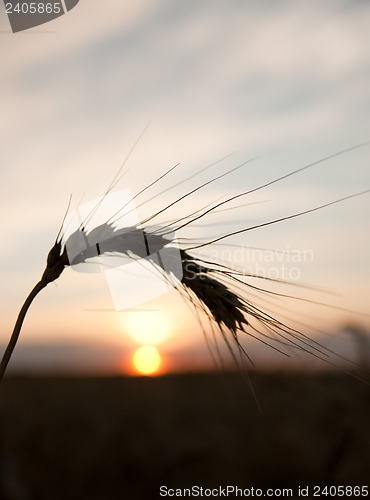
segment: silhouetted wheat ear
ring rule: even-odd
[[[254,226],[245,227],[212,239],[206,242],[180,247],[180,253],[182,268],[182,279],[168,276],[179,292],[183,294],[195,308],[204,311],[211,323],[215,324],[236,362],[237,360],[234,350],[252,362],[244,348],[239,341],[239,334],[247,335],[284,355],[289,356],[284,348],[298,349],[331,364],[329,358],[331,354],[335,354],[298,330],[280,321],[254,304],[249,295],[256,291],[284,297],[292,297],[252,285],[246,280],[250,277],[269,280],[263,277],[249,274],[219,262],[211,262],[190,251],[211,245],[231,236],[305,215],[354,197],[370,192],[369,189],[307,210],[276,219]],[[0,366],[0,381],[1,381],[17,342],[26,313],[37,294],[50,283],[55,281],[67,266],[84,263],[97,255],[122,255],[137,258],[145,258],[158,268],[157,264],[153,256],[169,242],[165,235],[176,232],[215,211],[221,206],[278,182],[305,169],[310,168],[329,159],[369,144],[364,143],[326,157],[257,187],[206,207],[167,224],[160,228],[147,226],[148,222],[167,210],[177,203],[209,184],[240,168],[248,162],[242,164],[184,194],[134,227],[128,227],[117,229],[111,221],[118,214],[114,214],[107,221],[86,233],[84,225],[100,204],[95,207],[82,224],[65,241],[61,235],[66,214],[55,242],[48,255],[46,267],[40,280],[31,291],[20,311],[9,343],[3,356]],[[89,246],[69,259],[67,248],[76,247],[75,241],[81,241],[81,237]],[[143,234],[145,238],[149,235],[152,255],[148,255],[144,246],[136,244]],[[135,198],[173,171],[176,166],[170,169],[139,192]],[[119,180],[120,170],[103,197],[107,196]],[[235,287],[241,285],[245,288],[243,294]],[[161,267],[161,272],[169,274],[165,269]],[[211,166],[204,167],[200,173]],[[196,174],[184,180],[192,179]]]

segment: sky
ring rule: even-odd
[[[0,6],[0,148],[2,233],[0,342],[5,348],[21,304],[40,276],[72,193],[71,210],[102,195],[126,158],[125,174],[116,188],[137,192],[177,163],[177,168],[140,197],[140,201],[154,199],[138,209],[140,218],[148,216],[199,184],[252,160],[179,203],[157,223],[185,215],[210,203],[256,187],[313,162],[370,140],[370,62],[369,3],[361,1],[315,1],[137,0],[133,1],[81,0],[74,9],[54,21],[13,35],[2,2]],[[191,366],[201,370],[212,362],[198,322],[176,290],[126,311],[115,312],[104,274],[79,273],[69,269],[36,298],[25,321],[13,366],[26,370],[52,369],[132,372],[131,356],[140,345],[156,344],[163,357],[162,372]],[[276,290],[363,313],[357,314],[298,301],[271,304],[266,298],[253,300],[305,323],[304,331],[312,335],[315,326],[331,345],[339,346],[337,334],[350,322],[369,330],[369,306],[370,194],[365,194],[309,214],[228,238],[232,246],[209,247],[210,255],[244,265],[248,251],[248,265],[267,272],[270,265],[282,273],[282,263],[287,265],[287,279],[326,290],[322,291],[279,285]],[[246,206],[210,215],[180,234],[197,241],[303,211],[370,188],[370,147],[366,145],[315,165],[232,204]],[[270,366],[282,360],[251,340],[247,345],[257,366]],[[215,161],[216,165],[170,191],[166,189]],[[287,256],[304,251],[307,259],[289,263]],[[268,253],[253,252],[246,247],[270,249]],[[294,354],[292,364],[304,363]]]

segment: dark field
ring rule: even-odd
[[[160,485],[177,488],[194,486],[213,487],[233,485],[243,488],[284,488],[311,485],[368,485],[370,481],[370,386],[347,375],[260,374],[254,373],[251,378],[262,408],[260,414],[245,382],[240,375],[186,375],[157,378],[7,379],[0,389],[0,499],[69,499],[160,499],[159,490]]]

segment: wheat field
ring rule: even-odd
[[[88,498],[92,500],[121,499],[139,500],[160,498],[159,487],[183,488],[198,485],[205,488],[232,484],[242,488],[295,488],[307,485],[368,485],[370,468],[368,415],[370,411],[369,386],[347,375],[333,373],[309,375],[302,374],[252,373],[251,377],[262,408],[262,415],[258,410],[240,374],[224,374],[183,375],[152,378],[6,378],[2,387],[0,433],[1,498],[9,500],[26,499],[48,500]]]

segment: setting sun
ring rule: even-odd
[[[158,349],[153,346],[146,345],[139,348],[135,351],[133,358],[133,364],[137,371],[143,374],[148,375],[153,374],[158,371],[161,364],[161,357]]]

